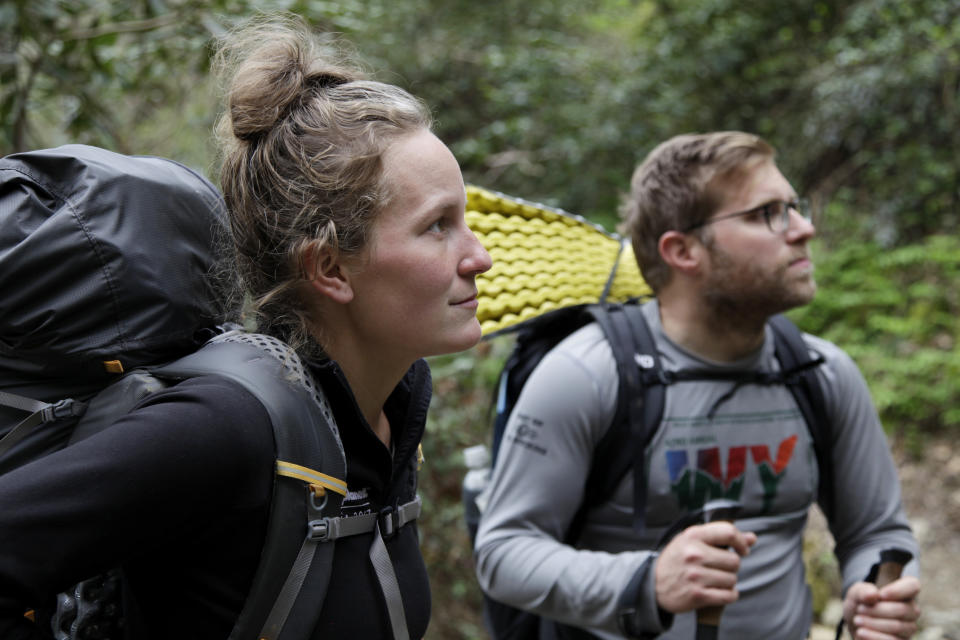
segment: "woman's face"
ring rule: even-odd
[[[399,138],[384,154],[384,180],[389,199],[374,223],[368,247],[349,269],[353,294],[351,317],[358,344],[382,358],[398,357],[406,360],[467,349],[479,341],[482,332],[476,318],[477,300],[476,275],[490,269],[492,259],[465,222],[465,189],[458,163],[444,144],[426,129]]]

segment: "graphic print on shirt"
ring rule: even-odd
[[[513,444],[521,446],[529,450],[545,456],[547,452],[546,448],[537,442],[544,423],[541,419],[525,414],[517,412],[513,419],[517,421],[515,430],[509,430],[504,434],[504,438]]]
[[[720,498],[740,501],[745,478],[748,449],[763,485],[763,506],[761,514],[769,513],[777,492],[777,488],[793,455],[799,437],[795,434],[780,442],[775,461],[771,461],[769,447],[765,444],[730,447],[727,451],[727,472],[723,474],[719,446],[696,450],[697,461],[695,470],[689,464],[688,450],[684,449],[666,451],[666,459],[670,477],[671,489],[677,497],[681,508],[692,511],[702,507],[707,501]]]
[[[751,516],[763,516],[784,509],[800,509],[811,500],[815,490],[815,461],[812,456],[810,439],[801,413],[795,407],[784,410],[746,411],[712,416],[665,416],[661,429],[648,452],[648,520],[652,525],[667,524],[673,519],[702,507],[708,501],[721,498],[739,501]]]

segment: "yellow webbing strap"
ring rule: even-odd
[[[493,267],[477,277],[479,307],[477,314],[485,338],[515,328],[523,322],[560,308],[599,301],[615,264],[616,274],[607,297],[608,301],[624,301],[631,298],[650,296],[651,290],[641,277],[631,245],[620,235],[608,232],[583,218],[563,211],[480,188],[472,185],[467,187],[466,221],[492,256]]]
[[[311,469],[307,467],[280,460],[277,460],[276,466],[277,468],[276,473],[281,476],[291,477],[305,482],[313,487],[318,486],[331,490],[341,495],[346,496],[347,490],[347,485],[345,481]]]

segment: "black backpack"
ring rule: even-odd
[[[177,163],[163,158],[126,156],[80,144],[18,154],[0,159],[0,286],[5,298],[0,310],[0,475],[102,430],[148,394],[190,377],[217,374],[241,384],[264,404],[273,426],[277,465],[266,541],[250,592],[230,638],[299,639],[311,635],[329,581],[335,539],[370,531],[378,524],[377,514],[341,520],[338,512],[346,489],[345,456],[329,410],[294,352],[279,340],[221,325],[218,298],[209,277],[216,261],[215,248],[225,220],[222,197],[204,177]],[[94,576],[25,615],[51,627],[56,639],[138,638],[136,609],[119,568],[101,576]],[[398,527],[417,517],[420,504],[415,500],[398,508],[386,525]],[[389,607],[397,604],[399,595],[378,572]]]
[[[812,358],[798,328],[786,316],[776,315],[769,320],[775,339],[775,352],[781,367],[779,374],[748,373],[729,375],[694,370],[666,371],[662,368],[654,340],[638,301],[618,304],[601,302],[553,311],[524,325],[517,334],[516,343],[503,368],[498,383],[491,451],[491,469],[495,464],[508,419],[526,381],[543,357],[565,337],[591,322],[599,324],[616,359],[619,382],[617,405],[612,424],[595,449],[586,482],[583,502],[573,517],[564,541],[571,544],[579,537],[588,508],[607,500],[627,472],[632,471],[635,484],[634,527],[643,531],[646,493],[643,452],[661,424],[666,386],[679,380],[718,379],[765,384],[787,385],[795,399],[812,436],[820,475],[819,502],[828,515],[832,509],[832,467],[829,456],[830,425],[826,417],[824,395],[814,369],[824,361],[821,357]],[[594,638],[583,630],[543,620],[538,616],[498,602],[484,594],[484,620],[492,637],[498,640],[540,640],[556,638]],[[476,523],[467,522],[471,541],[476,537]]]

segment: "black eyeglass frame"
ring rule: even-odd
[[[763,214],[765,222],[771,232],[776,233],[783,233],[790,229],[790,211],[795,210],[805,221],[812,222],[812,213],[808,200],[801,198],[788,201],[774,200],[747,210],[723,215],[689,226],[683,230],[683,234],[697,229],[727,219],[755,214],[759,212]],[[771,218],[780,215],[782,228],[778,230],[774,228]],[[772,208],[778,205],[785,205],[782,213],[778,214]]]

